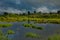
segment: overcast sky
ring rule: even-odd
[[[24,12],[28,10],[32,11],[35,10],[38,12],[40,11],[45,12],[49,12],[50,11],[57,12],[55,11],[60,10],[60,0],[0,0],[0,11],[15,12],[17,13],[18,11],[18,13],[23,11]]]

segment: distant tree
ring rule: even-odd
[[[24,15],[25,15],[25,13],[21,14]]]
[[[36,11],[33,12],[36,13]]]
[[[4,12],[4,15],[8,15],[8,12]]]
[[[30,15],[30,11],[28,11],[28,15]]]
[[[30,23],[29,18],[30,13],[31,14],[29,10],[28,13],[28,23]]]
[[[58,15],[60,12],[60,11],[57,11]]]
[[[38,15],[42,15],[43,13],[41,11],[36,13],[38,13]]]
[[[51,14],[52,14],[52,12],[48,13]]]
[[[38,13],[42,13],[40,12],[42,11],[38,12]]]

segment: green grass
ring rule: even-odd
[[[51,36],[47,39],[50,40],[60,40],[60,34],[56,34]]]
[[[5,32],[4,34],[2,30],[0,30],[0,40],[11,40],[13,38],[8,38],[8,36],[15,33],[13,30],[8,30],[5,35]]]
[[[32,25],[30,24],[23,24],[24,27],[32,27]]]
[[[7,33],[10,34],[14,34],[16,33],[12,30],[8,30]]]
[[[8,40],[8,37],[5,35],[4,34],[1,29],[0,31],[0,40]]]
[[[42,14],[38,13],[34,14],[36,13],[29,15],[25,14],[27,15],[20,14],[22,15],[20,15],[16,14],[18,15],[14,14],[4,15],[0,15],[0,21],[3,22],[17,22],[28,21],[28,20],[31,21],[35,21],[37,23],[51,23],[56,24],[60,24],[60,14],[57,13],[57,14],[52,13],[52,14],[47,13],[49,14]],[[29,19],[28,17],[29,16]]]
[[[43,27],[36,27],[36,29],[43,30]]]
[[[12,26],[12,24],[0,24],[0,28],[7,28]]]
[[[26,37],[31,38],[39,38],[40,36],[40,35],[30,32],[28,33],[26,33]]]
[[[36,26],[32,24],[23,24],[24,28],[25,27],[35,28]]]
[[[41,30],[43,30],[43,27],[37,27],[36,25],[30,24],[23,24],[24,27],[36,29]]]

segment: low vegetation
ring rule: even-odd
[[[40,36],[40,35],[30,32],[26,34],[26,37],[31,38],[39,38]]]
[[[43,30],[43,27],[37,27],[36,25],[30,24],[23,24],[25,28],[26,27],[29,28],[27,27],[31,28],[41,30]]]
[[[0,24],[0,28],[7,28],[12,26],[12,24]]]
[[[30,24],[23,24],[25,28],[26,27],[32,27],[34,25]]]
[[[6,34],[2,32],[4,31],[0,30],[0,40],[10,40],[12,39],[8,38],[9,35],[13,33],[13,31],[9,31],[9,34],[6,33]]]
[[[16,14],[4,12],[4,14],[2,15],[0,15],[0,21],[5,22],[15,22],[18,21],[16,22],[28,21],[28,20],[31,21],[35,21],[37,23],[54,23],[52,24],[56,23],[54,24],[60,24],[60,14],[58,13],[40,13],[42,12],[36,13],[34,10],[34,13],[27,12],[29,13],[27,14],[28,13]]]
[[[0,40],[8,40],[8,37],[4,35],[2,31],[0,29]]]
[[[8,34],[14,34],[16,33],[12,30],[8,30],[7,33]]]
[[[56,34],[51,36],[47,39],[50,40],[60,40],[60,34]]]

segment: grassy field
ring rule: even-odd
[[[60,14],[56,13],[57,14],[52,13],[54,14],[50,14],[44,13],[46,14],[41,13],[43,14],[35,13],[37,14],[29,14],[31,15],[23,14],[25,15],[21,14],[9,14],[5,15],[7,14],[1,15],[0,16],[0,21],[5,22],[14,22],[18,21],[16,22],[28,21],[29,20],[30,21],[34,21],[36,23],[53,23],[60,24]]]

